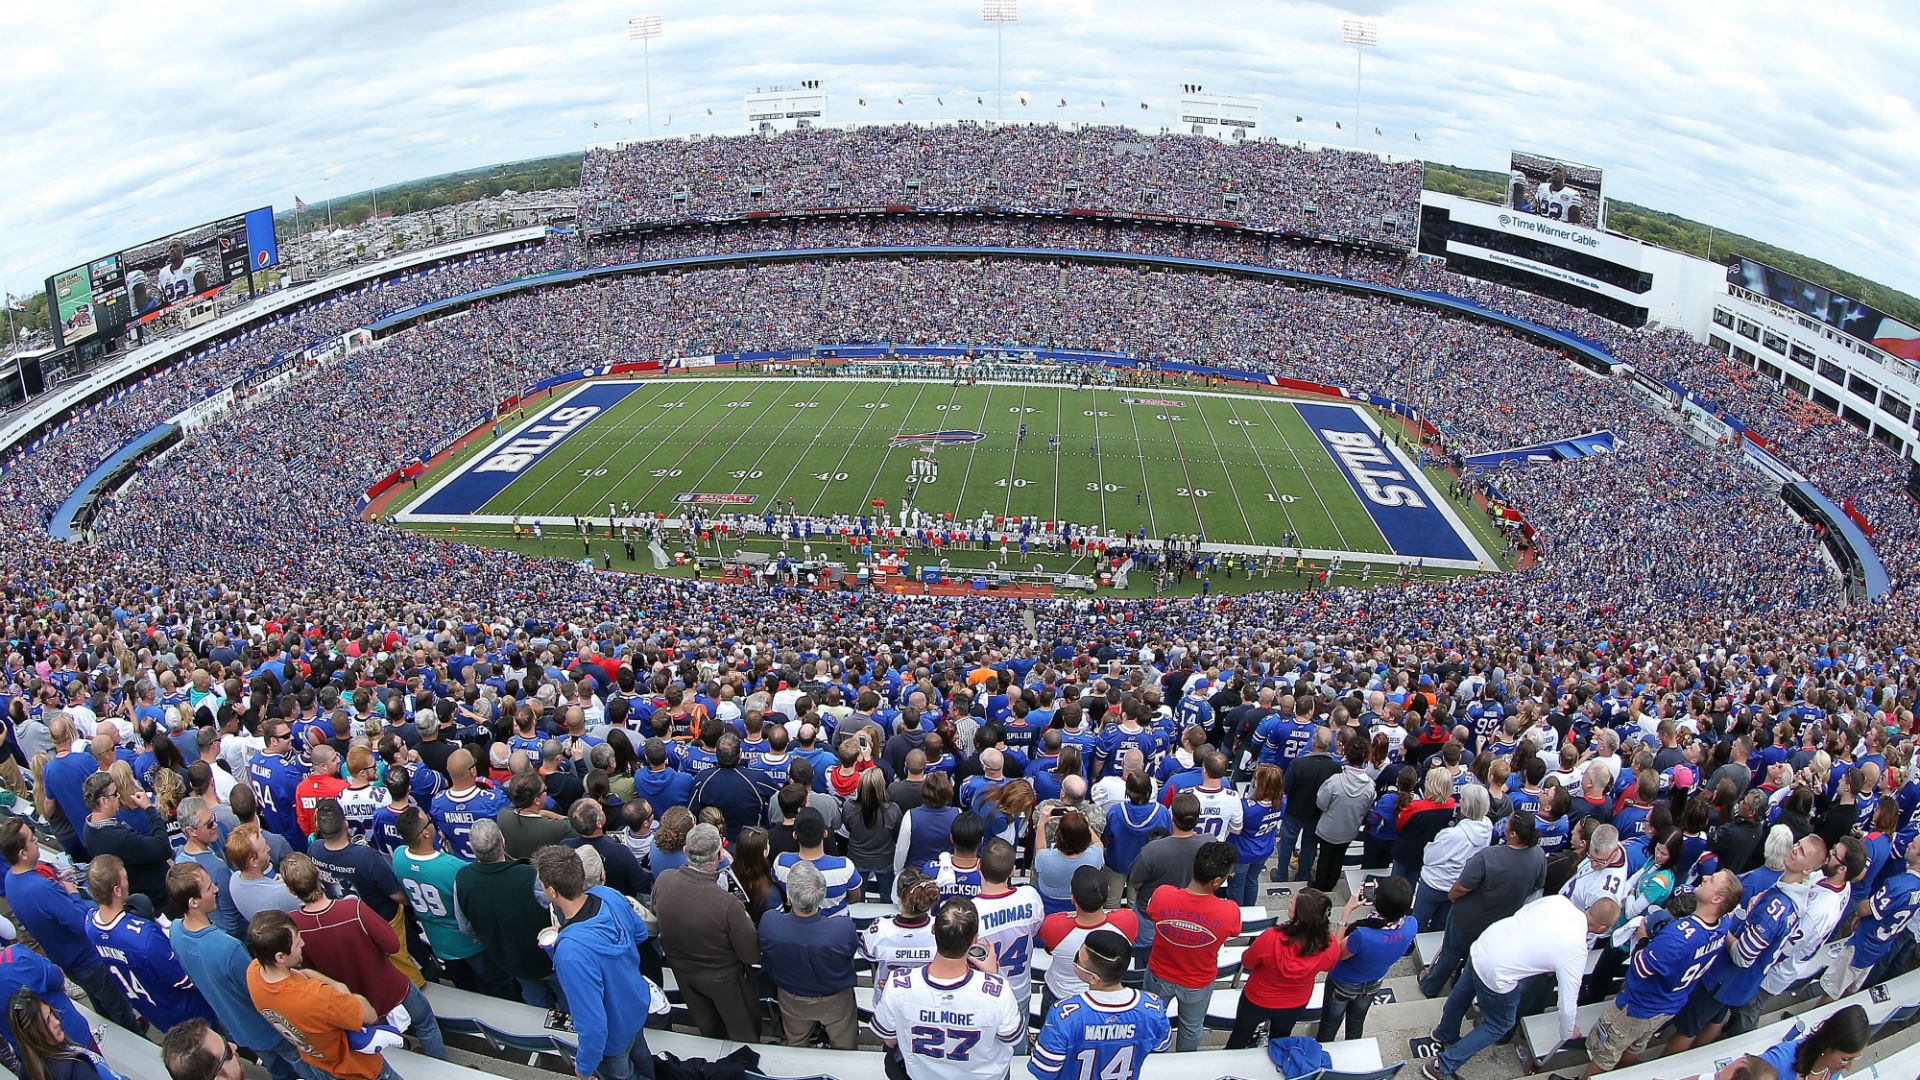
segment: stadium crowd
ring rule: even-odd
[[[1744,1027],[1831,936],[1848,950],[1816,975],[1830,997],[1907,969],[1920,890],[1920,778],[1914,774],[1912,545],[1892,559],[1897,591],[1878,605],[1845,607],[1814,535],[1736,461],[1542,348],[1411,305],[1220,278],[1008,260],[806,263],[647,276],[528,293],[410,331],[190,437],[109,507],[90,546],[46,541],[43,518],[112,449],[204,395],[305,345],[416,304],[561,266],[711,250],[911,242],[1073,244],[1067,226],[775,224],[774,235],[696,231],[614,251],[559,244],[437,268],[302,311],[154,377],[6,463],[14,551],[0,580],[7,653],[1,838],[13,919],[45,953],[5,949],[11,1052],[38,1077],[91,1041],[61,989],[67,979],[115,1023],[171,1029],[165,1055],[178,1080],[209,1080],[208,1024],[285,1076],[379,1077],[400,1033],[444,1054],[423,980],[524,1000],[571,1019],[581,1075],[651,1075],[635,1010],[668,971],[703,1034],[757,1036],[761,970],[772,981],[784,1038],[852,1045],[854,956],[876,966],[873,1033],[898,1044],[898,1004],[963,976],[978,937],[994,998],[1088,1001],[1141,1016],[1140,1052],[1196,1049],[1219,950],[1267,878],[1311,883],[1250,947],[1232,1046],[1292,1033],[1317,979],[1327,983],[1317,1036],[1362,1036],[1372,990],[1420,930],[1446,930],[1451,959],[1422,973],[1423,991],[1448,994],[1436,1080],[1497,1039],[1597,939],[1610,951],[1579,993],[1615,1003],[1587,1046],[1597,1068],[1650,1050],[1670,1020],[1676,1047]],[[855,341],[956,341],[1093,347],[1413,396],[1456,448],[1483,449],[1612,427],[1619,453],[1487,478],[1535,524],[1545,557],[1500,577],[1185,600],[878,597],[616,574],[408,533],[357,518],[347,497],[542,376],[594,362]],[[1449,291],[1583,333],[1681,382],[1715,363],[1684,341],[1609,327],[1434,270],[1282,245],[1106,227],[1097,245],[1275,262]],[[1836,426],[1775,408],[1756,421],[1788,458],[1906,538],[1913,507],[1893,503],[1885,457]],[[726,147],[690,142],[674,161],[607,159],[600,184],[640,192],[727,175]],[[1864,1046],[1864,1022],[1844,1011],[1784,1056],[1802,1075]],[[1341,851],[1357,840],[1385,875],[1368,910],[1334,907]],[[1051,1011],[1032,1057],[1036,1076],[1063,1075],[1089,1033]],[[1032,148],[1035,171],[1113,154],[1113,143]],[[863,895],[901,908],[862,934],[836,922]],[[837,176],[900,157],[856,143],[834,150]],[[975,1036],[1011,1055],[1025,1028],[1005,1018]],[[780,149],[787,193],[808,165],[796,139]],[[1177,1038],[1155,1016],[1150,995],[1179,1001]],[[924,170],[967,143],[926,139]],[[1152,171],[1113,179],[1102,197],[1155,181]],[[269,1007],[302,1037],[259,1022]],[[1145,993],[1121,984],[1142,963]]]

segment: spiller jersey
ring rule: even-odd
[[[935,957],[935,947],[930,918],[924,916],[910,920],[900,916],[877,920],[863,931],[860,938],[860,954],[874,965],[873,980],[876,1002],[882,997],[893,973],[923,967]]]

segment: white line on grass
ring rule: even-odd
[[[880,399],[875,399],[873,408],[862,408],[862,412],[866,414],[858,430],[848,440],[841,456],[828,473],[829,480],[823,484],[819,495],[815,497],[807,512],[808,516],[815,516],[822,500],[828,491],[832,490],[832,477],[842,470],[863,436],[872,419],[882,411],[877,406]]]
[[[1196,400],[1194,410],[1201,416],[1210,442],[1226,477],[1233,500],[1243,519],[1248,543],[1255,544],[1261,543],[1247,513],[1246,505],[1240,498],[1234,478],[1234,467],[1226,461],[1216,436],[1212,430],[1206,409]]]
[[[1151,487],[1148,481],[1146,455],[1138,452],[1136,456],[1140,462],[1142,473],[1141,488],[1149,520],[1149,531],[1156,538],[1161,535],[1154,517]],[[1145,446],[1139,432],[1136,412],[1137,406],[1129,406],[1129,418],[1133,428],[1137,449]]]
[[[749,436],[757,434],[760,429],[760,424],[773,414],[774,410],[781,407],[787,391],[787,385],[782,385],[773,403],[763,407],[763,411],[744,427],[740,433],[724,452],[717,455],[706,471],[689,486],[688,491],[697,492],[704,490],[706,480]],[[751,472],[758,464],[757,459],[755,463],[746,470]],[[770,385],[763,382],[762,387]]]
[[[773,497],[776,501],[789,484],[810,451],[812,444],[818,442],[823,432],[830,429],[840,412],[852,398],[854,387],[850,384],[845,387],[846,392],[824,424],[815,425],[807,447],[796,449],[793,455],[793,461],[787,473],[775,490]],[[762,458],[777,445],[788,429],[783,429],[781,437],[769,441],[767,448],[763,451]],[[809,414],[812,410],[796,410],[797,413]],[[797,500],[793,508],[797,511]]]
[[[507,512],[511,515],[521,514],[527,503],[541,496],[553,483],[574,469],[580,460],[611,440],[619,439],[621,447],[630,444],[632,435],[646,429],[661,418],[662,413],[655,413],[631,429],[619,423],[610,423],[592,439],[584,440],[579,446],[563,445],[573,452],[554,474],[531,489]],[[547,512],[559,512],[583,478],[577,478],[565,493],[556,498],[539,500],[547,505]],[[657,407],[662,399],[672,395],[670,390],[666,393],[658,393],[636,406],[641,409]],[[694,388],[689,386],[679,400],[684,400],[693,393]],[[595,455],[603,465],[608,458],[607,454]]]
[[[893,439],[907,432],[907,427],[912,421],[913,412],[927,387],[936,384],[930,381],[920,381],[913,400],[903,412],[901,423],[894,435],[881,450],[883,456],[881,462],[876,465],[867,491],[859,504],[861,514],[868,514],[872,507],[872,501],[878,488],[880,473],[885,467],[886,456],[893,448]]]
[[[1249,446],[1266,480],[1270,495],[1274,498],[1287,522],[1288,530],[1298,536],[1298,527],[1283,496],[1288,493],[1280,492],[1269,467],[1265,462],[1250,428],[1244,418],[1240,416],[1236,406],[1230,402],[1229,408],[1233,411],[1235,419],[1241,421],[1239,428],[1248,440]],[[1270,428],[1273,420],[1268,416],[1268,421]]]

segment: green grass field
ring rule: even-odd
[[[1313,432],[1284,399],[1263,395],[1139,389],[1074,389],[1054,384],[979,386],[825,378],[705,377],[649,381],[575,431],[466,517],[400,515],[412,527],[434,530],[458,525],[463,536],[485,543],[514,519],[606,518],[608,502],[675,517],[689,510],[674,497],[688,493],[755,496],[749,506],[702,506],[704,515],[794,510],[812,516],[871,513],[877,498],[896,511],[910,490],[920,510],[963,518],[1025,515],[1128,533],[1145,526],[1148,537],[1200,533],[1209,543],[1279,547],[1290,529],[1308,549],[1387,555],[1391,550],[1348,482]],[[898,435],[956,429],[985,432],[986,438],[968,443],[899,443]],[[420,481],[426,492],[486,451],[477,446]],[[938,463],[937,478],[914,477],[911,462],[928,455]],[[579,554],[576,534],[553,537]],[[1177,406],[1124,400],[1177,401]],[[425,501],[409,495],[401,507]]]

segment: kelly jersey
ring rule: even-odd
[[[1029,1072],[1039,1080],[1136,1080],[1148,1055],[1171,1049],[1171,1025],[1161,998],[1126,987],[1117,991],[1085,993],[1057,1002],[1045,1020],[1029,1062]]]
[[[877,995],[871,1028],[882,1040],[897,1043],[911,1080],[1002,1080],[1009,1072],[1014,1046],[1024,1041],[1027,1021],[1023,1006],[1001,977],[971,969],[955,984],[937,982],[922,968],[894,970],[884,996]]]
[[[1902,872],[1889,878],[1867,898],[1868,914],[1861,919],[1848,942],[1854,949],[1851,965],[1856,968],[1872,966],[1884,958],[1920,910],[1920,878],[1909,872]]]
[[[1629,1017],[1646,1018],[1677,1013],[1686,1002],[1693,985],[1703,977],[1722,949],[1728,932],[1729,919],[1721,918],[1710,926],[1691,915],[1676,920],[1659,930],[1650,941],[1632,956],[1618,1003]]]
[[[494,819],[510,804],[497,790],[476,786],[462,793],[444,792],[433,799],[429,814],[443,837],[446,850],[462,860],[474,861],[469,835],[473,824],[481,818]]]
[[[372,847],[384,854],[390,855],[405,848],[406,844],[398,832],[397,824],[401,811],[392,810],[390,803],[384,803],[374,811],[370,821],[367,839]]]
[[[1240,831],[1243,823],[1244,811],[1241,798],[1231,786],[1225,786],[1211,791],[1204,787],[1188,788],[1200,801],[1200,816],[1195,828],[1196,833],[1217,840],[1223,840]]]
[[[433,953],[442,958],[464,959],[482,951],[482,945],[468,932],[456,903],[455,876],[467,863],[449,854],[437,852],[422,856],[414,854],[403,848],[393,855],[394,871],[409,904],[418,916]]]
[[[256,795],[261,816],[267,830],[290,838],[298,834],[296,789],[308,770],[292,755],[271,755],[261,752],[251,758],[247,767],[247,778]]]
[[[1038,892],[1031,886],[1021,885],[1000,896],[977,895],[973,900],[979,915],[978,940],[988,945],[996,957],[998,974],[1005,980],[1016,999],[1024,1005],[1030,995],[1033,953],[1036,935],[1045,916],[1044,905]]]
[[[206,271],[203,262],[198,257],[187,257],[176,271],[170,264],[163,265],[159,271],[160,290],[167,302],[171,303],[192,295],[194,291],[194,277]]]
[[[86,935],[112,975],[141,1016],[162,1031],[188,1019],[199,1018],[216,1025],[218,1019],[178,961],[166,932],[156,923],[124,912],[103,926],[95,913],[86,919]]]
[[[951,851],[941,854],[931,869],[942,900],[956,896],[977,897],[983,887],[983,880],[977,865],[971,868],[958,868],[953,865]]]
[[[1744,915],[1729,928],[1726,947],[1716,960],[1702,983],[1719,1003],[1733,1007],[1744,1006],[1752,1000],[1782,944],[1797,929],[1798,911],[1790,896],[1776,888],[1768,888],[1751,898]]]
[[[862,932],[859,944],[861,956],[873,965],[873,983],[876,1003],[882,995],[894,972],[924,967],[935,957],[935,947],[930,918],[923,916],[915,921],[897,917],[875,920]]]

